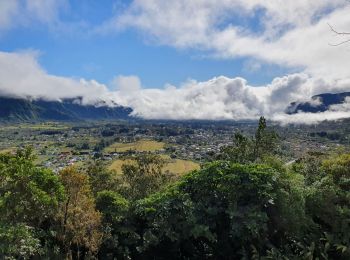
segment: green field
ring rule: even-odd
[[[165,171],[170,171],[168,172],[173,173],[179,175],[189,172],[193,170],[197,170],[201,168],[200,167],[199,164],[192,161],[186,160],[177,159],[173,159],[169,163],[168,162],[164,168]]]
[[[175,159],[171,159],[167,156],[163,156],[161,157],[166,158],[166,163],[163,169],[164,172],[169,172],[177,175],[181,175],[190,171],[200,169],[200,168],[199,164],[192,161],[187,160]],[[112,163],[109,167],[110,170],[114,170],[119,174],[123,173],[122,172],[122,165],[126,164],[130,164],[134,163],[134,160],[130,159],[120,159],[112,162]]]
[[[10,148],[0,149],[0,153],[12,153],[16,151],[16,148],[12,148],[14,147]]]
[[[12,125],[3,125],[1,126],[1,130],[18,130],[22,129],[39,130],[66,130],[70,128],[70,127],[68,124],[52,122],[47,122],[43,123],[24,123]]]
[[[148,152],[146,151],[153,152],[164,148],[165,144],[166,143],[149,140],[140,140],[140,141],[129,143],[115,143],[105,148],[104,152],[125,152],[131,150],[142,152]]]

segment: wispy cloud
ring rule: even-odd
[[[60,21],[59,17],[62,10],[68,7],[68,0],[13,0],[9,1],[5,0],[0,0],[0,32],[8,30],[14,28],[18,26],[29,26],[33,23],[38,22],[46,25],[50,27],[57,25]]]
[[[72,12],[69,0],[0,0],[0,37],[2,37],[11,30],[18,28],[32,28],[39,25],[47,28],[50,33],[55,36],[71,36],[88,37],[92,30],[90,24],[83,19],[75,18],[72,20],[67,20],[63,19],[64,15],[71,14]]]
[[[18,2],[16,1],[0,1],[0,30],[2,30],[9,29],[12,25],[12,20],[18,9]]]

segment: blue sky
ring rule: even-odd
[[[290,102],[303,102],[320,93],[350,91],[350,77],[349,62],[350,44],[344,44],[336,47],[332,45],[348,40],[348,35],[338,35],[331,30],[329,24],[339,31],[350,31],[350,3],[345,0],[297,0],[291,1],[277,0],[271,1],[249,0],[125,0],[0,0],[0,95],[58,100],[80,96],[84,103],[93,104],[102,100],[110,104],[118,104],[131,107],[137,116],[155,119],[255,119],[262,115],[281,121],[296,122],[302,121],[313,122],[325,119],[350,117],[350,105],[333,108],[334,112],[328,114],[287,116],[284,112]]]
[[[148,41],[143,34],[133,28],[101,34],[91,34],[90,29],[96,27],[128,7],[128,1],[103,1],[103,6],[97,1],[89,0],[87,1],[72,1],[69,7],[65,7],[59,16],[62,23],[74,27],[80,24],[81,28],[76,31],[71,32],[65,29],[57,31],[39,22],[34,22],[26,26],[18,26],[3,33],[0,38],[1,51],[13,52],[30,49],[40,51],[39,62],[48,73],[61,76],[93,79],[108,85],[115,75],[138,75],[145,87],[162,87],[167,83],[178,85],[189,78],[204,81],[216,76],[223,75],[229,77],[243,76],[253,85],[265,84],[271,81],[274,77],[288,73],[290,70],[277,65],[259,62],[260,69],[256,70],[250,68],[248,64],[255,63],[254,59],[250,58],[221,59],[213,57],[206,52],[192,48],[186,49],[179,49]],[[259,29],[259,20],[254,17],[248,21],[252,29]],[[226,20],[222,26],[226,26],[233,18]],[[235,23],[240,21],[235,17]]]

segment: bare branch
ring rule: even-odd
[[[332,31],[336,34],[339,35],[350,35],[350,32],[340,32],[334,29],[333,25],[332,27],[329,23],[327,23],[331,30]]]
[[[350,36],[350,32],[340,32],[333,28],[335,27],[332,26],[328,23],[327,23],[331,30],[333,32],[337,35],[342,36]],[[345,39],[347,40],[344,40],[338,43],[333,44],[329,43],[330,46],[339,46],[346,43],[350,42],[350,39]]]
[[[333,44],[329,43],[330,46],[339,46],[346,43],[350,42],[350,39],[346,40],[336,44]]]

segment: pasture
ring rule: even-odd
[[[114,152],[126,152],[130,150],[133,150],[139,152],[152,152],[163,149],[165,145],[165,143],[151,140],[142,140],[138,141],[129,143],[115,143],[105,148],[104,151],[105,152],[109,153]]]
[[[171,173],[177,175],[181,175],[183,174],[191,171],[200,169],[200,167],[198,163],[189,160],[175,159],[171,159],[167,156],[162,156],[166,161],[164,168],[163,166],[163,171]],[[133,159],[120,159],[113,161],[111,165],[109,167],[110,170],[115,170],[118,174],[122,174],[122,165],[135,163]]]

